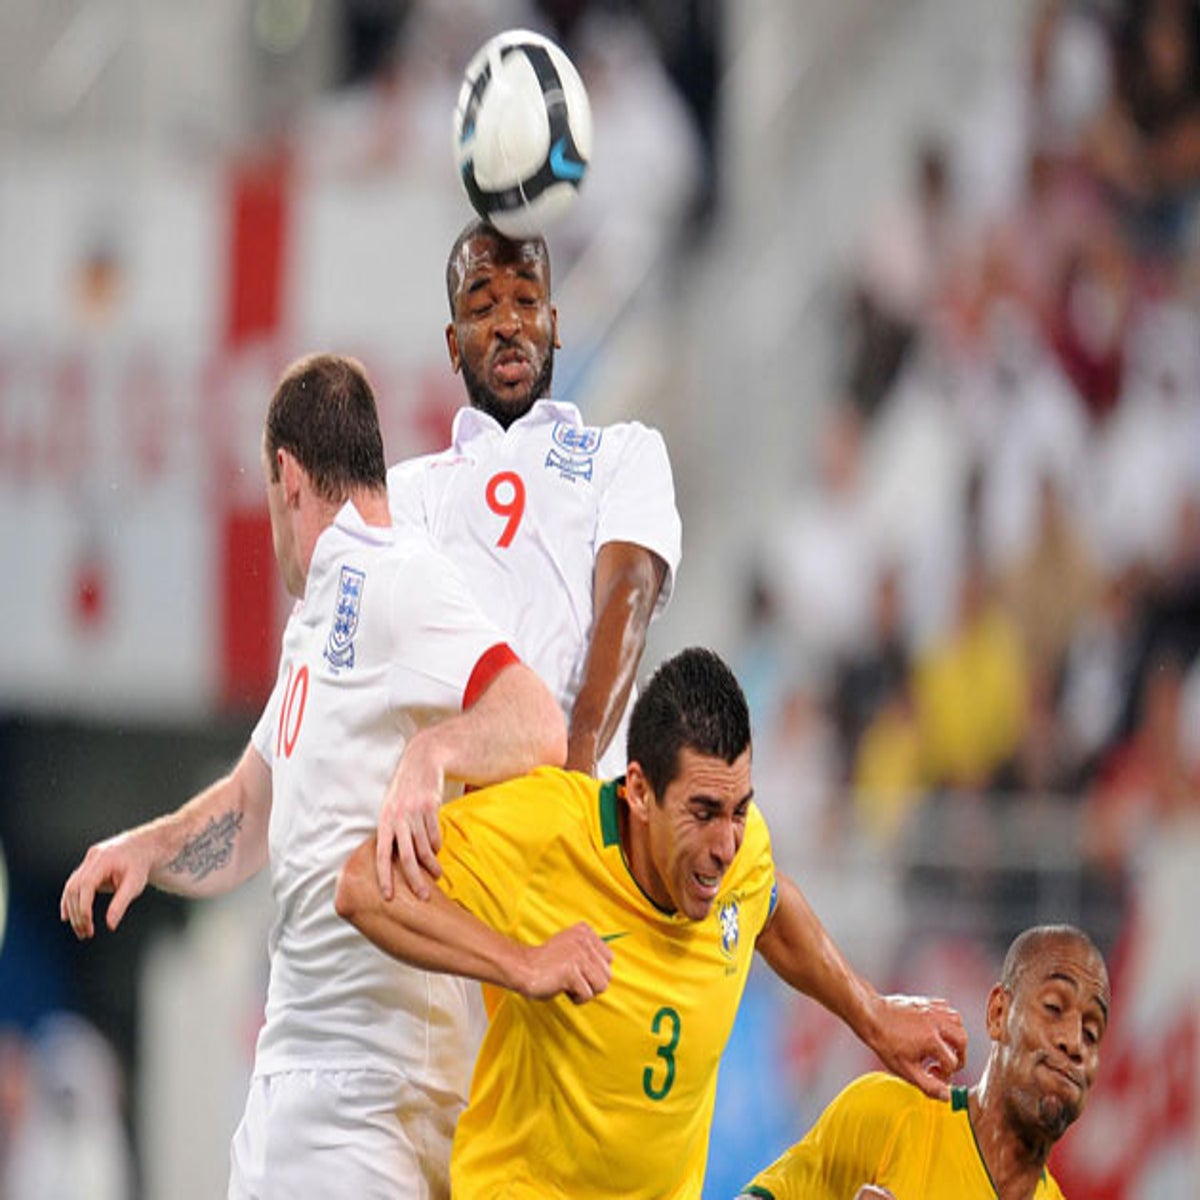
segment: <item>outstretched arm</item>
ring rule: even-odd
[[[966,1034],[959,1014],[942,999],[881,995],[851,968],[795,884],[783,875],[778,876],[778,905],[757,941],[757,947],[774,971],[794,988],[812,997],[844,1021],[864,1043],[874,1051],[889,1070],[913,1083],[932,1098],[945,1099],[949,1096],[948,1078],[965,1063]]]
[[[419,730],[408,742],[386,792],[380,815],[376,859],[377,886],[387,900],[393,895],[393,855],[407,884],[422,900],[430,895],[430,876],[436,879],[442,871],[435,857],[442,843],[436,815],[447,779],[480,786],[509,779],[544,764],[562,765],[566,749],[565,725],[557,702],[538,676],[524,664],[515,661],[502,669],[468,710]]]
[[[594,776],[597,763],[614,736],[630,694],[645,645],[648,626],[666,574],[666,565],[659,556],[643,546],[626,542],[610,542],[602,546],[596,558],[593,587],[594,621],[582,682],[571,714],[566,766]]]
[[[60,918],[70,923],[78,939],[90,938],[94,933],[93,908],[96,893],[113,893],[106,915],[107,928],[115,931],[129,905],[150,883],[161,890],[197,898],[231,891],[267,862],[269,817],[271,804],[271,772],[258,752],[249,745],[233,771],[188,801],[177,811],[93,845],[65,884],[60,903]]]
[[[375,880],[375,843],[373,838],[362,844],[341,870],[335,898],[336,911],[377,946],[393,957],[426,970],[453,974],[498,985],[533,999],[547,999],[564,992],[574,1003],[583,1003],[605,990],[611,977],[612,951],[589,926],[581,922],[560,932],[540,946],[524,945],[496,931],[433,887],[428,899],[419,899],[406,884],[405,877],[397,871],[393,899],[384,899]]]

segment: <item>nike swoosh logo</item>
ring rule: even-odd
[[[565,138],[561,138],[552,145],[549,157],[550,168],[555,178],[566,181],[579,181],[583,176],[586,164],[566,157],[566,143]]]
[[[601,940],[606,943],[610,943],[626,936],[628,936],[628,931],[601,935]]]

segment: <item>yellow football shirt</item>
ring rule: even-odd
[[[700,1196],[720,1057],[729,1036],[761,930],[774,902],[774,869],[765,822],[751,805],[742,844],[707,918],[698,922],[660,911],[641,891],[624,862],[618,828],[619,781],[601,784],[585,775],[544,768],[509,783],[471,793],[441,808],[443,891],[491,926],[527,944],[540,943],[579,920],[589,923],[614,949],[612,981],[603,995],[578,1007],[565,997],[537,1003],[506,991],[489,992],[489,1022],[474,1072],[469,1103],[457,1126],[451,1168],[454,1200],[530,1197],[680,1198]]]
[[[889,1189],[898,1200],[995,1200],[996,1193],[976,1143],[969,1120],[966,1089],[954,1088],[950,1103],[930,1099],[909,1083],[885,1074],[867,1074],[849,1085],[827,1108],[809,1134],[748,1185],[742,1195],[771,1200],[848,1200],[866,1182]],[[1053,1177],[1044,1171],[1035,1192],[1035,1200],[1064,1200]]]

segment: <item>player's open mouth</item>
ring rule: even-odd
[[[712,875],[704,875],[693,871],[693,880],[697,890],[701,895],[710,900],[715,898],[720,886],[722,876],[718,874]]]

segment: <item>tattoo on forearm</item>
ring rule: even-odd
[[[241,813],[230,812],[219,818],[212,818],[201,832],[187,842],[176,857],[165,867],[169,873],[191,875],[196,882],[223,868],[229,863],[233,849],[233,843],[240,832],[244,817]]]

